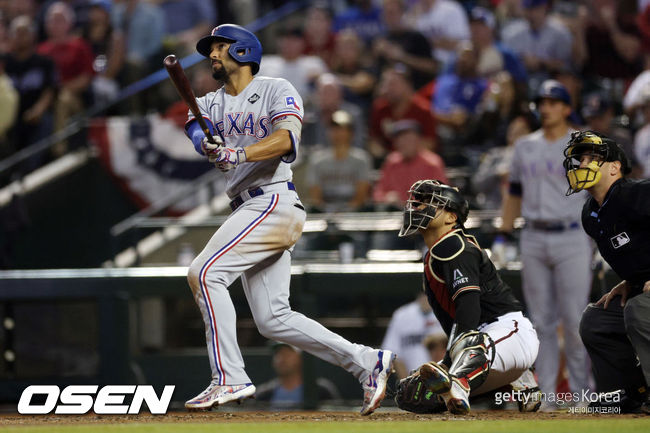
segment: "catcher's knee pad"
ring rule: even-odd
[[[449,369],[450,374],[460,379],[465,379],[468,383],[471,389],[475,389],[484,383],[487,378],[494,355],[494,350],[489,350],[493,345],[492,341],[488,334],[477,331],[468,331],[458,337],[450,349],[451,365]],[[489,352],[493,353],[490,358]]]

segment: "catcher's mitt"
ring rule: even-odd
[[[425,414],[426,413],[437,413],[446,411],[447,408],[441,396],[433,392],[428,391],[422,378],[420,377],[418,372],[417,372],[399,381],[395,401],[400,409],[415,413]]]

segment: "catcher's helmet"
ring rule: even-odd
[[[432,219],[436,218],[439,209],[444,209],[457,215],[457,225],[462,227],[468,216],[469,212],[469,205],[457,189],[447,185],[443,184],[436,180],[421,180],[414,183],[409,190],[409,196],[404,209],[404,220],[399,235],[401,237],[413,234],[419,229],[426,229]]]
[[[196,46],[197,51],[204,56],[209,58],[211,50],[212,43],[218,39],[226,40],[231,43],[228,51],[231,57],[239,63],[250,63],[253,75],[255,75],[259,70],[262,54],[262,46],[255,34],[241,26],[232,24],[223,24],[214,28],[209,36],[206,36],[199,40]]]
[[[600,181],[601,177],[600,168],[604,162],[620,161],[621,165],[621,171],[625,176],[631,172],[631,165],[623,149],[613,140],[605,136],[594,131],[587,130],[574,132],[564,151],[565,158],[563,162],[569,186],[566,195],[568,195],[596,185]],[[581,168],[581,158],[588,155],[592,158],[586,167]]]
[[[537,93],[536,100],[537,104],[542,99],[552,99],[561,101],[568,105],[571,105],[571,98],[569,93],[565,86],[556,80],[549,79],[544,81],[540,86]]]

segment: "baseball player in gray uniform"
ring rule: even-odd
[[[381,404],[395,356],[392,352],[351,343],[318,323],[292,310],[289,304],[290,266],[290,251],[301,235],[306,213],[292,183],[290,163],[294,161],[299,148],[303,110],[302,99],[293,86],[284,79],[255,76],[259,69],[262,52],[261,44],[254,34],[237,25],[222,24],[197,43],[197,51],[210,60],[214,78],[224,84],[222,88],[197,99],[200,109],[219,145],[209,144],[191,114],[185,129],[196,149],[225,173],[232,214],[215,233],[189,267],[188,280],[205,323],[207,345],[212,374],[211,384],[202,392],[184,404],[189,410],[203,410],[232,401],[239,401],[254,395],[255,388],[246,372],[236,336],[236,313],[228,292],[229,285],[239,276],[255,322],[262,336],[292,345],[345,369],[360,380],[364,393],[361,415],[369,415]]]
[[[571,112],[570,97],[565,87],[555,80],[546,80],[540,87],[537,98],[542,128],[516,141],[509,177],[509,192],[504,201],[501,230],[507,235],[512,232],[515,218],[521,214],[526,221],[520,240],[523,292],[528,310],[538,334],[540,345],[536,365],[540,388],[543,393],[555,393],[559,364],[559,349],[557,329],[560,320],[563,326],[565,354],[569,373],[569,386],[574,393],[588,388],[588,365],[585,350],[578,333],[581,314],[587,303],[591,285],[592,246],[582,229],[580,220],[581,210],[586,197],[582,193],[566,196],[566,180],[563,165],[563,150],[573,131],[566,120]]]

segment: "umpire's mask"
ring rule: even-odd
[[[582,131],[578,132],[574,132],[564,152],[565,159],[563,163],[569,185],[569,187],[566,193],[567,196],[596,185],[600,180],[602,175],[600,169],[604,162],[608,162],[617,161],[621,162],[621,171],[624,175],[630,172],[630,164],[625,154],[618,144],[612,140],[604,136],[593,131]],[[586,167],[581,167],[581,162],[584,157],[589,157],[590,161]]]
[[[409,196],[406,203],[403,216],[403,225],[399,233],[400,238],[416,233],[418,229],[426,229],[431,221],[439,215],[438,209],[446,209],[457,214],[457,224],[461,227],[467,218],[469,211],[469,204],[456,189],[447,185],[443,184],[436,180],[421,180],[414,183],[409,190]]]

